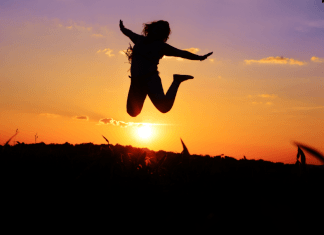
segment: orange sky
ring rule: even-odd
[[[306,144],[324,152],[324,80],[323,20],[324,4],[316,4],[312,1],[296,1],[295,6],[279,1],[263,3],[251,0],[241,1],[206,1],[202,3],[191,1],[179,1],[170,9],[167,2],[139,7],[130,1],[110,4],[104,1],[89,3],[82,1],[53,1],[49,7],[40,1],[32,1],[22,4],[16,2],[0,4],[0,144],[4,144],[18,129],[19,133],[14,140],[34,144],[36,132],[38,136],[37,142],[54,143],[105,143],[102,134],[113,144],[131,145],[137,147],[146,147],[156,151],[160,150],[182,152],[181,137],[191,154],[214,155],[224,154],[239,159],[245,155],[247,159],[262,159],[278,162],[295,163],[297,149],[291,142],[296,141]],[[165,58],[160,61],[159,69],[165,93],[170,86],[173,74],[189,74],[196,77],[181,84],[173,108],[166,114],[160,113],[147,97],[141,114],[134,118],[126,113],[126,102],[130,81],[128,77],[130,65],[122,51],[128,47],[130,40],[119,31],[119,19],[124,21],[124,26],[137,33],[141,32],[143,23],[161,19],[169,21],[172,32],[167,43],[180,49],[188,49],[200,55],[213,51],[213,55],[203,62]],[[141,123],[150,123],[153,133],[150,139],[140,139],[136,130]],[[306,163],[317,164],[316,160],[309,156]]]

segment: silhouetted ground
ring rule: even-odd
[[[111,225],[130,226],[156,226],[160,229],[175,226],[200,231],[223,226],[228,222],[241,222],[247,226],[249,223],[287,225],[287,220],[294,220],[297,224],[310,214],[315,212],[318,204],[322,204],[322,194],[324,175],[323,166],[314,166],[308,165],[304,168],[296,164],[275,163],[261,160],[237,160],[231,157],[190,155],[161,151],[155,152],[147,149],[135,148],[131,146],[82,144],[73,146],[67,143],[46,145],[41,143],[38,144],[18,144],[14,146],[0,146],[2,179],[1,186],[4,197],[2,201],[6,209],[7,217],[18,221],[23,220],[55,222],[57,226],[74,221],[88,221],[93,220]],[[232,230],[231,225],[227,229]]]

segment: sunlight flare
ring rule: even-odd
[[[152,131],[151,127],[147,125],[143,125],[143,126],[138,127],[137,131],[138,135],[139,136],[143,139],[149,139],[147,138],[151,137]]]

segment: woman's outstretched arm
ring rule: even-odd
[[[120,25],[119,23],[120,29],[124,35],[125,35],[130,38],[133,43],[135,44],[138,39],[139,36],[141,36],[124,27],[123,22],[124,21],[120,20]]]
[[[166,45],[164,49],[164,55],[168,56],[172,56],[179,57],[191,60],[204,60],[214,52],[212,52],[202,56],[197,55],[187,51],[178,49],[169,45],[170,44],[166,44]]]

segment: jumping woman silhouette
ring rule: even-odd
[[[126,53],[131,64],[131,82],[127,102],[127,111],[130,116],[135,117],[141,112],[146,96],[148,95],[154,105],[160,112],[165,113],[169,111],[172,107],[176,96],[177,91],[181,82],[189,79],[193,79],[194,76],[174,74],[172,84],[165,95],[164,92],[157,68],[160,59],[165,55],[179,57],[192,60],[204,60],[214,52],[201,56],[173,47],[166,43],[167,40],[171,31],[168,22],[162,20],[158,21],[154,21],[148,24],[144,24],[143,35],[145,36],[139,35],[124,27],[122,20],[120,20],[120,30],[135,44],[133,48],[131,44]]]

